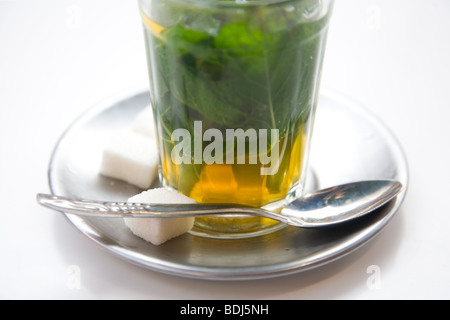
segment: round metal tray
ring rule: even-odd
[[[396,213],[405,196],[408,179],[407,161],[397,140],[384,124],[360,105],[342,96],[325,92],[320,97],[312,143],[309,178],[317,189],[348,182],[369,179],[395,179],[403,183],[405,189],[397,198],[373,214],[354,222],[337,227],[322,229],[305,229],[287,227],[267,235],[244,239],[212,239],[186,234],[157,247],[133,235],[124,224],[122,219],[88,218],[66,215],[69,221],[83,234],[115,255],[143,267],[169,274],[192,278],[223,280],[241,280],[265,278],[286,275],[315,268],[338,259],[360,247],[379,233]],[[149,105],[149,94],[143,89],[129,92],[108,99],[93,107],[74,122],[63,135],[55,148],[49,167],[49,183],[52,194],[81,198],[123,201],[142,191],[129,184],[98,175],[103,149],[112,133],[129,126],[140,111]]]

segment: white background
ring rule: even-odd
[[[48,191],[47,168],[50,155],[59,137],[71,122],[94,103],[126,89],[148,83],[141,27],[136,2],[128,0],[0,0],[0,256],[0,298],[9,299],[444,299],[450,298],[450,146],[450,0],[337,0],[331,26],[322,87],[346,94],[363,103],[386,123],[401,142],[409,161],[410,183],[407,196],[399,212],[378,238],[354,253],[338,261],[311,271],[274,279],[238,282],[220,282],[186,279],[162,274],[137,267],[117,258],[89,241],[67,222],[63,216],[38,206],[35,201],[35,193]],[[369,277],[368,266],[379,266],[380,288],[368,286]],[[70,278],[73,270],[80,272],[79,287],[71,285]]]

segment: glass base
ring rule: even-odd
[[[240,216],[236,215],[230,215],[224,216],[204,219],[206,218],[196,218],[194,228],[189,233],[195,236],[198,236],[206,238],[225,239],[239,239],[255,237],[265,235],[279,230],[287,226],[284,224],[271,219],[269,223],[258,221],[260,219],[270,220],[266,218],[259,218],[252,216],[244,215]]]
[[[222,215],[211,217],[196,217],[193,229],[189,233],[193,235],[207,238],[224,239],[239,239],[256,237],[268,234],[286,228],[286,224],[271,219],[249,215]],[[263,208],[270,211],[279,212],[288,203],[292,201],[303,193],[315,190],[318,184],[314,171],[309,170],[305,184],[294,187],[285,199],[272,203]]]

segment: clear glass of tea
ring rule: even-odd
[[[139,0],[146,45],[151,100],[157,132],[160,157],[160,177],[163,185],[176,190],[202,203],[233,203],[279,210],[289,201],[304,192],[308,156],[315,111],[317,105],[322,65],[333,0]],[[269,219],[251,216],[221,216],[197,218],[192,233],[204,236],[224,238],[239,238],[261,235],[283,227],[280,223]]]

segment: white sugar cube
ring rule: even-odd
[[[125,223],[135,235],[155,245],[160,245],[173,238],[181,235],[192,229],[194,222],[194,217],[188,217],[186,218],[124,218]],[[157,204],[167,203],[174,204],[183,204],[196,203],[196,201],[175,191],[162,188],[156,188],[145,191],[128,199],[128,202],[140,203]]]
[[[130,131],[121,131],[112,137],[108,144],[103,151],[103,156],[100,171],[102,175],[118,179],[125,181],[142,189],[149,189],[157,175],[157,170],[159,162],[159,158],[155,140],[137,133]]]
[[[156,137],[156,133],[153,115],[153,111],[151,107],[152,106],[148,106],[139,113],[136,117],[132,125],[132,130],[143,135],[151,138],[155,138]]]

